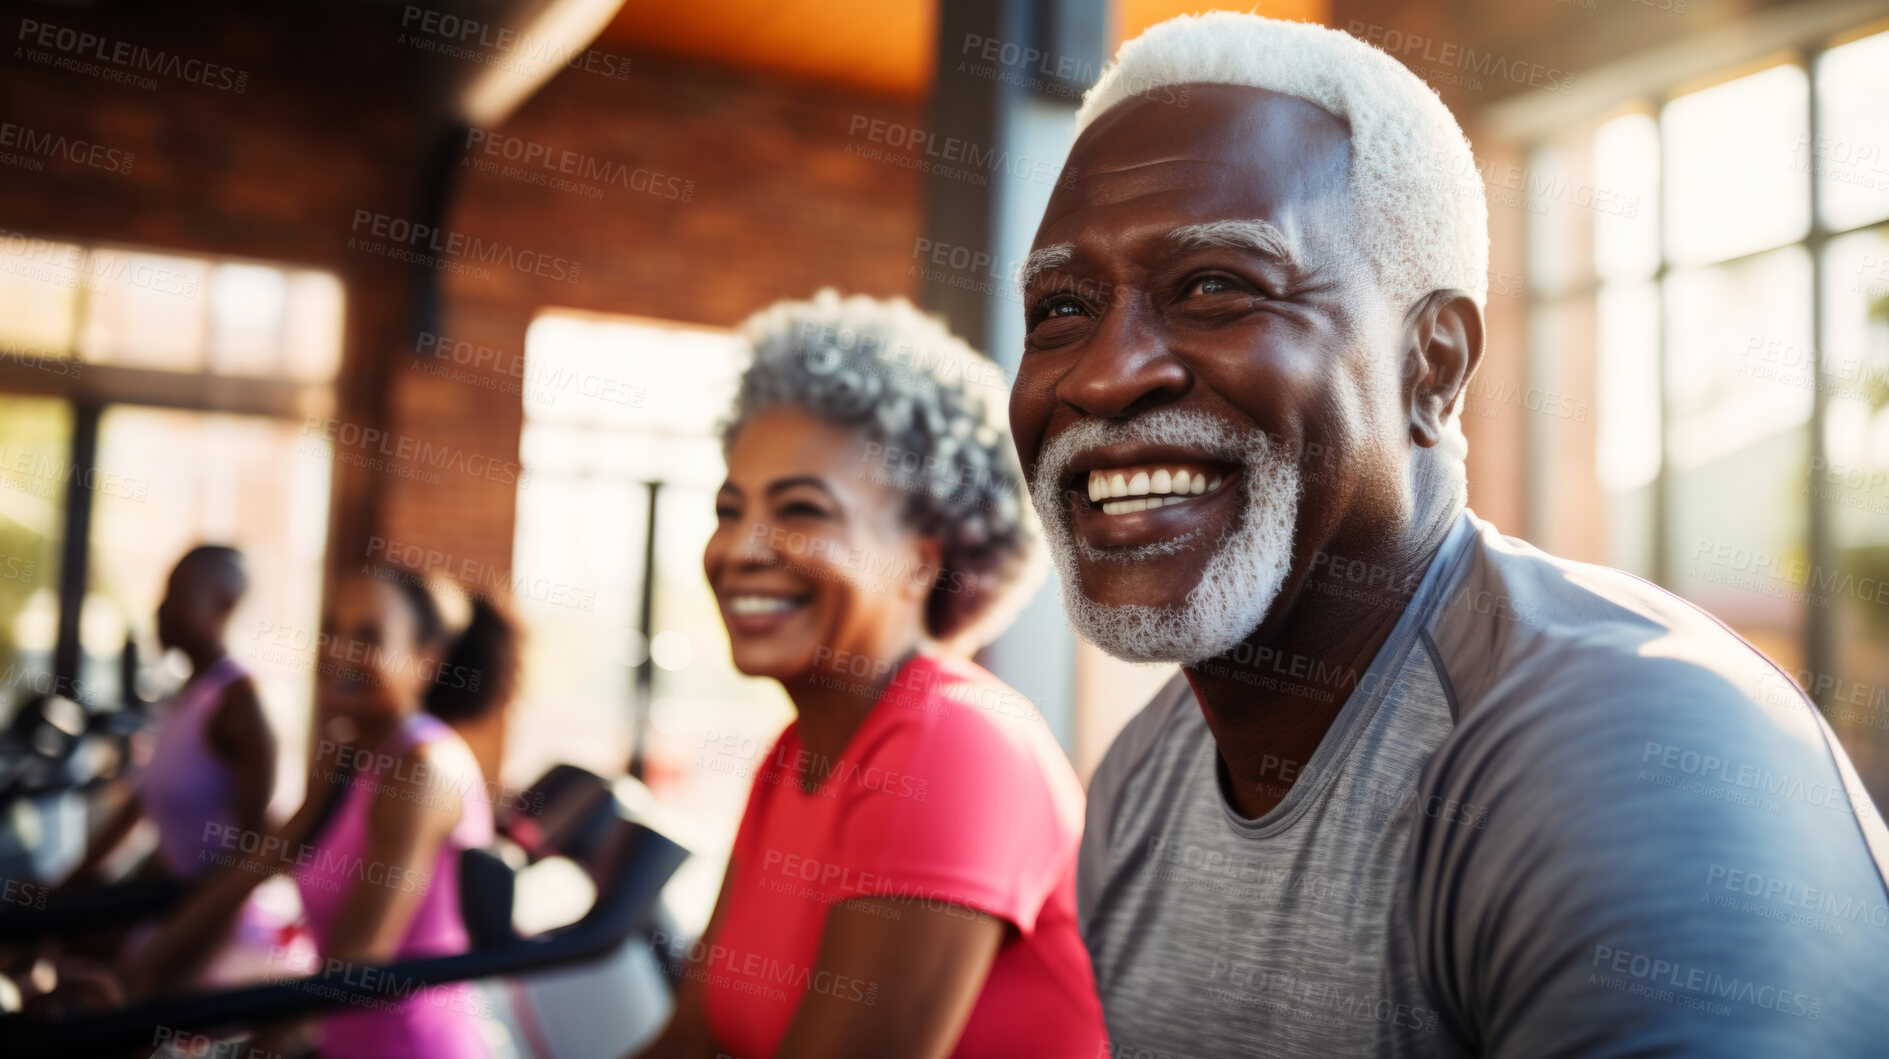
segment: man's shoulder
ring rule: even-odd
[[[1606,702],[1652,706],[1678,699],[1713,705],[1720,723],[1748,722],[1765,725],[1787,718],[1803,724],[1814,710],[1785,673],[1758,650],[1705,611],[1653,583],[1613,568],[1556,558],[1479,521],[1458,562],[1459,569],[1427,628],[1441,672],[1455,697],[1458,723],[1491,723],[1490,714],[1539,713]]]
[[[1529,804],[1553,819],[1583,811],[1598,819],[1685,809],[1698,821],[1710,815],[1735,832],[1765,833],[1792,826],[1853,832],[1860,823],[1872,846],[1882,843],[1880,819],[1820,712],[1785,671],[1705,611],[1642,579],[1612,569],[1558,559],[1480,524],[1430,631],[1439,673],[1456,697],[1457,723],[1427,770],[1431,789],[1515,809]]]

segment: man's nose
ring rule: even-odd
[[[1146,308],[1132,303],[1107,310],[1073,368],[1060,380],[1055,391],[1058,400],[1086,415],[1108,418],[1130,416],[1172,402],[1186,393],[1192,384],[1191,372],[1169,349],[1156,315]]]

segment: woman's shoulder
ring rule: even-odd
[[[894,675],[879,703],[884,715],[881,743],[888,748],[902,748],[911,758],[933,763],[933,767],[957,766],[989,776],[1001,762],[1011,763],[1015,774],[1069,769],[1045,721],[1031,701],[972,660],[946,655],[920,655]]]

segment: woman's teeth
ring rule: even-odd
[[[801,601],[795,598],[776,596],[737,595],[730,598],[729,604],[732,612],[740,616],[764,615],[784,612],[799,606]]]
[[[1224,480],[1222,476],[1204,469],[1187,467],[1142,469],[1093,470],[1089,473],[1089,499],[1109,515],[1130,513],[1174,504],[1218,489]]]

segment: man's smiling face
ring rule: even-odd
[[[1076,176],[1053,192],[1025,270],[1026,343],[1010,405],[1013,432],[1059,565],[1072,618],[1083,633],[1120,656],[1191,662],[1224,651],[1259,626],[1278,593],[1291,592],[1311,552],[1386,524],[1410,503],[1402,483],[1410,446],[1409,421],[1393,345],[1405,306],[1388,306],[1358,247],[1347,185],[1350,135],[1342,121],[1305,100],[1244,86],[1194,85],[1186,108],[1135,99],[1104,112],[1078,139],[1067,165]]]

